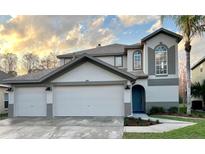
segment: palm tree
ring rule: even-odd
[[[204,104],[205,102],[205,79],[202,83],[201,85],[200,82],[194,82],[196,83],[192,84],[191,89],[191,95],[194,97],[198,97],[202,98]]]
[[[182,15],[180,16],[172,16],[172,18],[179,29],[182,32],[185,43],[184,46],[186,54],[186,72],[187,86],[186,84],[187,90],[187,114],[191,114],[191,89],[190,70],[190,54],[192,45],[191,44],[192,39],[196,36],[202,36],[205,30],[205,16],[197,15]]]

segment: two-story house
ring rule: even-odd
[[[166,109],[178,106],[179,93],[178,88],[179,83],[178,76],[178,44],[181,40],[182,36],[168,30],[161,28],[140,40],[141,42],[133,45],[115,44],[104,46],[99,45],[94,48],[77,52],[70,53],[57,56],[60,60],[61,66],[56,69],[46,70],[43,71],[5,80],[5,83],[11,84],[9,96],[9,116],[46,116],[50,117],[57,116],[124,116],[131,115],[135,113],[143,113],[148,112],[154,106],[162,107]]]
[[[13,76],[2,71],[0,71],[0,113],[2,113],[7,112],[8,108],[8,94],[7,90],[9,87],[8,85],[2,84],[2,81],[5,79],[12,77]]]
[[[192,83],[200,82],[198,83],[202,84],[205,79],[205,57],[202,58],[194,64],[191,68],[191,74],[192,80],[191,78]],[[205,107],[205,105],[202,99],[203,98],[200,98],[192,97],[192,108],[195,109],[201,109]]]

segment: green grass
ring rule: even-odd
[[[205,112],[193,111],[192,110],[192,115],[195,115],[196,116],[205,118]]]
[[[196,125],[186,127],[171,131],[163,133],[124,133],[123,138],[128,139],[205,139],[205,118],[201,119],[188,118],[174,117],[163,115],[157,115],[159,116],[154,116],[154,117],[170,119],[175,120],[185,121],[197,123]]]
[[[8,117],[8,113],[0,113],[0,120],[6,119]]]

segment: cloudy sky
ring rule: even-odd
[[[161,26],[160,20],[160,16],[116,16],[112,15],[108,16],[15,16],[5,15],[0,17],[0,52],[11,52],[15,53],[20,57],[27,52],[31,52],[37,54],[41,57],[48,54],[52,51],[58,52],[58,54],[71,52],[87,48],[95,47],[96,45],[100,43],[103,45],[114,43],[131,44],[139,42],[141,38],[147,35],[155,30]],[[192,57],[192,63],[193,63],[203,56],[205,56],[204,48],[205,40],[204,38],[196,38],[193,40]],[[171,19],[164,19],[163,27],[178,33],[180,33]],[[183,41],[179,46],[180,57],[184,57]]]

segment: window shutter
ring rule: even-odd
[[[150,75],[154,75],[155,73],[155,57],[154,50],[153,49],[148,47],[148,74]]]
[[[175,74],[176,70],[175,71],[176,67],[176,61],[175,50],[175,46],[173,46],[169,48],[168,51],[168,74]]]

